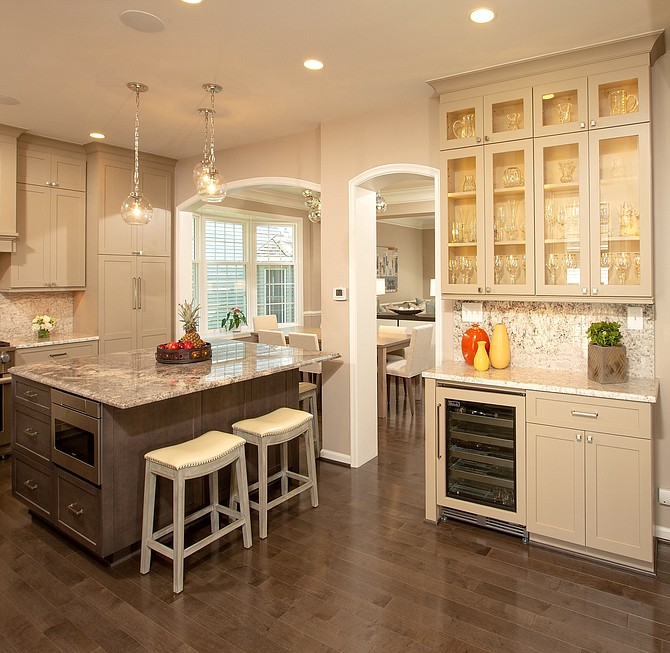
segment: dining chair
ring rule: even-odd
[[[292,332],[288,334],[289,342],[289,346],[307,351],[320,351],[318,336],[316,334],[306,333]],[[322,367],[321,363],[304,365],[299,368],[300,372],[309,375],[319,375],[319,379],[322,372]]]
[[[401,336],[407,335],[407,330],[405,327],[395,326],[391,326],[380,325],[378,328],[378,334],[396,335]],[[405,357],[405,349],[401,347],[401,349],[390,351],[389,355]]]
[[[409,346],[405,349],[406,358],[387,363],[386,370],[387,375],[399,378],[403,378],[410,404],[410,411],[413,416],[415,412],[415,395],[414,388],[416,381],[421,382],[421,373],[435,365],[432,347],[433,323],[412,328]]]
[[[257,316],[253,318],[253,331],[266,330],[278,330],[278,323],[276,315],[271,314],[269,315],[265,315]]]
[[[259,344],[273,345],[282,346],[286,346],[285,334],[278,330],[272,330],[268,329],[266,330],[258,330],[257,332],[258,340]]]

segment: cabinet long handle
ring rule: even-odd
[[[27,390],[23,392],[24,396],[31,400],[37,398],[38,394],[37,392]]]
[[[68,355],[67,352],[62,352],[58,353],[53,353],[48,355],[53,358],[56,357],[63,357]]]
[[[436,409],[437,407],[436,414],[436,427],[437,449],[437,458],[439,459],[441,458],[440,439],[441,435],[440,426],[440,415],[441,403],[438,403]]]
[[[136,305],[137,301],[137,281],[136,277],[133,277],[132,301],[132,307],[134,311],[137,307]]]
[[[23,431],[27,436],[33,437],[38,436],[39,432],[35,430],[28,427],[26,427]]]
[[[574,416],[578,417],[597,418],[598,416],[598,412],[586,412],[574,410],[571,410],[571,414]]]
[[[37,489],[38,487],[37,483],[30,479],[27,480],[23,482],[23,484],[27,489],[33,491]]]
[[[79,507],[76,506],[78,505],[74,502],[67,506],[67,509],[73,514],[77,517],[81,516],[84,512],[83,508]]]
[[[138,309],[142,309],[142,281],[141,277],[138,277]]]

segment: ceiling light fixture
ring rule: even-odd
[[[184,3],[189,4],[199,4],[203,1],[201,0],[182,0]]]
[[[137,10],[125,10],[118,17],[124,25],[134,30],[146,33],[156,33],[165,30],[165,23],[157,16],[148,12]]]
[[[137,82],[129,82],[126,86],[136,94],[135,113],[134,136],[134,160],[133,189],[130,194],[124,201],[121,207],[121,216],[127,224],[138,226],[146,225],[152,218],[153,209],[149,203],[143,196],[139,189],[139,101],[140,93],[148,91],[148,87],[144,84]]]
[[[321,61],[314,59],[309,59],[303,62],[304,67],[310,70],[320,70],[325,66]]]
[[[0,104],[5,105],[15,105],[19,104],[19,100],[15,98],[10,96],[0,95]]]
[[[313,223],[320,223],[321,219],[321,199],[319,194],[309,190],[304,190],[302,195],[306,198],[305,205],[309,208],[308,219]]]
[[[105,135],[101,133],[97,132],[92,132],[88,135],[92,138],[97,139],[104,139],[105,137]]]
[[[376,191],[376,210],[378,213],[382,213],[386,211],[387,207],[387,202],[382,196],[380,191]]]
[[[485,8],[477,8],[470,13],[470,18],[473,22],[481,24],[491,22],[495,17],[495,13],[491,9]]]
[[[215,95],[222,91],[222,86],[208,82],[201,87],[210,94],[210,108],[199,108],[198,113],[205,116],[205,138],[202,160],[194,167],[193,176],[198,194],[202,200],[208,203],[218,203],[225,199],[227,190],[225,181],[222,175],[217,171],[215,163],[214,118],[214,101]]]

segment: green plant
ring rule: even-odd
[[[603,321],[592,323],[586,331],[586,335],[590,338],[590,344],[598,345],[604,347],[621,346],[622,335],[620,331],[620,324],[616,322]]]
[[[222,327],[229,331],[240,328],[241,325],[247,325],[247,320],[242,310],[238,308],[232,308],[227,313],[221,323]]]

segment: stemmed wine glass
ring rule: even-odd
[[[614,258],[614,268],[617,273],[619,280],[622,285],[626,283],[626,279],[628,275],[631,265],[631,258],[629,253],[625,252],[618,252]]]
[[[609,271],[611,267],[612,263],[612,257],[610,252],[606,251],[600,254],[601,279],[601,283],[605,284],[609,284]]]
[[[448,266],[450,275],[450,281],[453,285],[457,283],[460,271],[460,265],[459,260],[455,258],[451,258],[448,262]]]
[[[556,214],[555,207],[552,194],[550,198],[545,201],[545,218],[547,225],[547,238],[555,238],[554,227],[556,220]]]
[[[503,274],[505,266],[504,256],[500,255],[494,255],[494,277],[496,285],[500,284]]]
[[[565,238],[566,211],[565,208],[561,207],[558,210],[556,217],[556,223],[560,230],[559,233],[559,238]]]
[[[566,276],[566,283],[569,283],[573,276],[568,273],[568,270],[576,269],[578,265],[577,257],[575,253],[564,253],[563,256],[563,261],[562,261]],[[574,282],[579,284],[579,281]]]
[[[508,200],[507,204],[508,206],[508,214],[507,219],[504,224],[504,230],[508,241],[512,241],[516,238],[518,233],[517,223],[519,200]]]
[[[633,253],[633,266],[635,271],[636,277],[638,284],[640,283],[641,274],[640,271],[640,263],[641,261],[639,252],[635,252],[637,253]]]
[[[555,286],[556,283],[556,277],[560,267],[560,260],[558,254],[550,253],[547,257],[546,268],[549,273],[550,279],[550,283]]]
[[[515,285],[518,274],[520,270],[520,263],[519,256],[513,254],[507,255],[506,263],[506,267],[510,277],[510,283]]]
[[[464,283],[469,284],[474,270],[473,260],[472,257],[466,256],[460,256],[460,267],[463,274],[463,279]]]

